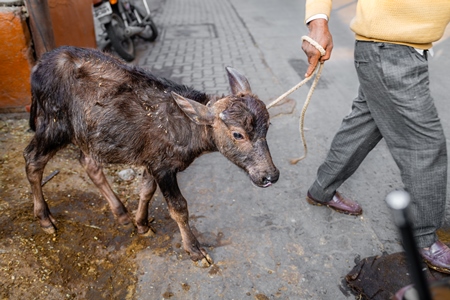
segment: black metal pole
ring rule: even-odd
[[[404,191],[398,190],[390,193],[386,196],[386,201],[393,213],[394,221],[400,231],[409,266],[410,272],[411,272],[414,285],[418,293],[420,300],[432,300],[428,283],[423,270],[423,263],[417,248],[409,215],[409,209],[410,197],[408,193]]]

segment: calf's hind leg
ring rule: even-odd
[[[111,188],[103,172],[102,166],[100,165],[91,157],[81,152],[80,157],[80,162],[90,178],[100,191],[107,201],[113,213],[117,219],[120,224],[125,225],[129,224],[131,221],[126,208]]]
[[[37,149],[38,139],[35,137],[25,149],[23,153],[26,165],[26,174],[31,186],[32,194],[34,205],[34,214],[39,220],[41,228],[48,234],[52,234],[56,232],[55,220],[51,214],[43,195],[41,184],[44,170],[47,163],[54,155],[58,150],[48,150],[45,154],[39,153]]]

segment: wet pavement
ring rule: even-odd
[[[134,258],[136,282],[130,293],[95,293],[119,299],[126,294],[128,299],[355,299],[345,281],[345,277],[359,260],[368,257],[402,251],[399,236],[383,199],[389,192],[402,186],[398,170],[383,141],[376,147],[353,176],[340,189],[341,193],[358,201],[365,211],[361,218],[343,215],[322,207],[311,206],[305,200],[306,193],[342,119],[349,112],[352,99],[356,96],[358,84],[352,61],[353,35],[348,26],[357,1],[337,0],[334,5],[330,26],[335,46],[331,60],[325,64],[321,79],[306,113],[306,139],[309,151],[307,158],[293,166],[288,161],[302,154],[302,146],[298,129],[299,116],[308,91],[306,86],[292,94],[284,105],[271,109],[272,120],[267,140],[275,163],[281,172],[280,180],[268,189],[255,188],[244,173],[218,153],[207,154],[199,158],[185,171],[178,176],[180,188],[189,205],[191,228],[215,262],[209,269],[196,267],[181,247],[181,237],[175,222],[170,219],[164,200],[158,190],[150,208],[150,216],[155,218],[152,227],[157,233],[144,242],[140,239],[130,258]],[[152,4],[154,20],[161,33],[154,43],[139,42],[137,58],[133,63],[153,72],[212,94],[229,94],[225,66],[232,66],[246,75],[254,92],[267,104],[303,79],[307,63],[301,48],[301,36],[307,33],[303,23],[304,2],[296,0],[154,0]],[[450,29],[446,37],[435,45],[435,55],[430,61],[431,87],[446,133],[450,136],[450,108],[448,104],[448,70],[450,66]],[[133,182],[119,189],[129,205],[135,205],[138,198],[137,183]],[[61,183],[61,188],[83,189],[99,195],[93,186],[71,186]],[[110,285],[114,286],[115,275],[111,271]],[[87,196],[78,191],[70,191],[81,198]],[[126,246],[135,242],[126,239]],[[122,248],[124,255],[132,253]],[[23,221],[34,222],[31,217]],[[446,225],[450,224],[447,212]],[[113,218],[108,215],[113,227]]]

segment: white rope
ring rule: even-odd
[[[301,136],[302,142],[304,149],[304,155],[298,158],[290,160],[290,164],[295,164],[306,157],[307,153],[307,146],[304,134],[304,119],[306,111],[311,99],[313,93],[320,78],[323,66],[322,61],[320,64],[314,80],[311,86],[305,102],[301,112],[299,123],[299,129]],[[267,104],[267,109],[269,109],[284,99],[289,95],[302,86],[307,82],[313,77],[314,71],[311,76],[307,77],[299,83],[272,102],[268,106]],[[325,55],[326,51],[324,50],[322,46],[308,36],[302,36],[302,40],[307,41],[312,45],[320,52],[321,56]]]
[[[322,46],[314,40],[308,36],[302,36],[302,41],[307,41],[312,45],[320,52],[321,56],[323,56],[327,53],[326,52]]]

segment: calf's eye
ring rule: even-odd
[[[243,135],[237,132],[235,132],[234,131],[233,136],[236,140],[240,140],[244,138]]]

